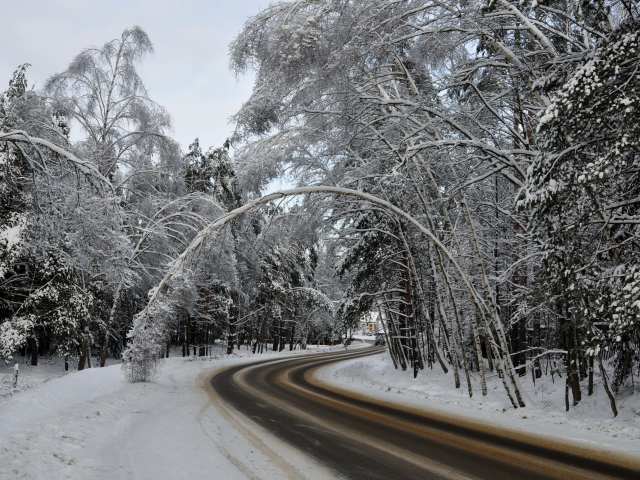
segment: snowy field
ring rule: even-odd
[[[216,478],[237,479],[315,479],[332,478],[319,466],[245,421],[234,413],[221,407],[202,386],[216,369],[277,354],[272,352],[257,357],[242,349],[238,354],[186,359],[178,357],[165,359],[161,376],[156,382],[131,384],[126,382],[119,365],[90,369],[65,375],[60,373],[61,365],[53,363],[33,367],[28,371],[34,387],[0,399],[0,480],[19,479],[140,479],[187,478],[191,480]],[[293,354],[307,354],[316,351],[328,351],[329,347],[311,347],[305,351],[296,350]],[[21,374],[27,371],[21,364]]]
[[[564,395],[565,379],[555,376],[555,384],[549,376],[537,379],[535,388],[530,375],[521,379],[523,387],[535,405],[522,409],[513,409],[505,395],[501,380],[495,376],[487,378],[488,395],[484,398],[481,393],[479,379],[472,379],[473,397],[469,398],[465,376],[461,371],[461,389],[455,389],[452,372],[445,374],[436,366],[432,371],[424,370],[414,380],[412,372],[395,370],[388,353],[337,363],[321,370],[315,375],[320,379],[334,386],[360,392],[369,396],[440,411],[515,429],[547,434],[592,446],[596,444],[623,450],[629,454],[640,456],[640,397],[637,392],[623,399],[617,398],[619,414],[614,420],[604,389],[596,382],[596,389],[590,398],[584,391],[582,403],[565,412]]]

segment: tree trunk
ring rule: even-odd
[[[398,338],[399,335],[398,330],[398,326],[395,321],[393,315],[390,310],[388,304],[388,300],[389,299],[385,298],[384,308],[388,323],[390,343],[390,351],[391,349],[395,352],[399,365],[404,372],[407,368],[407,360],[401,344]]]
[[[191,328],[191,319],[190,315],[188,315],[185,327],[186,345],[186,357],[190,356],[190,350]]]
[[[285,341],[286,329],[286,323],[282,317],[280,318],[279,327],[279,346],[278,350],[279,352],[284,350],[286,345]]]
[[[381,308],[378,302],[378,310],[386,341],[392,361],[396,370],[398,369],[398,364],[397,355],[391,342],[391,339],[387,329],[387,319],[383,317]]]
[[[481,382],[481,387],[482,395],[487,396],[486,376],[483,362],[481,341],[477,325],[477,311],[474,303],[470,301],[471,310],[470,314],[471,318],[472,331],[477,363],[478,365],[478,370],[480,374]]]
[[[472,398],[473,394],[468,367],[468,363],[464,344],[464,340],[458,316],[456,318],[457,328],[458,336],[459,336],[462,355],[464,368],[467,382],[469,397]]]
[[[405,302],[405,310],[407,322],[406,329],[409,340],[409,350],[411,353],[411,358],[410,358],[413,369],[414,378],[416,378],[420,369],[423,368],[421,354],[418,348],[418,340],[415,327],[415,320],[413,308],[413,302],[411,274],[409,267],[409,253],[406,249],[403,253],[403,261],[404,269],[403,274],[404,280]],[[398,226],[400,231],[402,226]]]
[[[274,318],[274,319],[272,323],[272,331],[273,343],[272,348],[273,352],[278,351],[279,341],[278,323],[277,319]]]
[[[519,370],[519,376],[525,376],[527,372],[527,368],[526,365],[527,361],[526,352],[528,344],[527,341],[527,320],[525,316],[519,320],[519,344],[520,348],[518,356]]]
[[[448,370],[443,362],[442,357],[434,337],[432,318],[434,318],[433,312],[428,310],[425,304],[425,295],[417,273],[413,257],[410,252],[409,247],[403,232],[399,228],[399,234],[405,246],[405,248],[408,253],[409,266],[411,267],[411,273],[415,281],[418,292],[419,302],[418,306],[421,307],[424,317],[426,317],[426,326],[428,341],[432,342],[432,349],[444,373],[448,373]],[[431,285],[435,285],[433,281]]]
[[[541,339],[540,340],[541,332],[541,327],[539,315],[536,315],[533,321],[533,348],[534,346],[533,354],[535,358],[533,367],[534,373],[534,380],[541,378],[542,374],[540,359],[539,357],[540,353]]]
[[[611,408],[615,418],[618,414],[618,413],[614,397],[609,387],[605,370],[604,369],[599,351],[596,357],[598,362],[599,368],[601,374],[603,385],[609,399]]]
[[[588,383],[588,394],[590,397],[593,393],[594,389],[594,358],[593,354],[589,356],[589,362]]]
[[[489,335],[485,333],[483,337],[484,343],[485,344],[486,356],[488,363],[489,371],[493,373],[494,367],[493,362],[492,349],[490,343],[490,337]]]
[[[230,295],[231,301],[229,308],[229,332],[227,342],[227,355],[233,354],[234,344],[236,340],[237,332],[237,318],[238,314],[237,299],[237,291],[232,291]]]
[[[292,321],[291,329],[290,330],[290,334],[289,351],[293,351],[294,347],[294,340],[295,334],[296,322],[294,321]]]
[[[28,345],[31,358],[31,365],[33,366],[37,366],[38,364],[38,349],[36,340],[34,336],[30,336],[27,340]]]
[[[568,356],[568,373],[570,373],[570,383],[572,391],[574,403],[573,403],[575,407],[581,400],[581,393],[577,362],[578,362],[577,350],[575,342],[575,330],[572,322],[568,322],[567,337],[567,349],[569,353]]]
[[[439,283],[435,277],[437,271],[433,257],[430,257],[432,269],[434,273],[434,278],[436,281],[436,293],[441,317],[445,326],[446,336],[449,349],[450,361],[454,375],[455,387],[460,389],[460,381],[457,360],[456,347],[454,339],[453,314],[446,289]],[[439,272],[443,283],[447,282],[446,272],[440,261],[440,255],[436,252],[435,256],[438,261]],[[446,304],[446,312],[444,307]]]
[[[77,370],[80,371],[84,369],[87,361],[87,356],[89,345],[89,335],[90,333],[88,324],[85,324],[83,331],[83,337],[81,347],[81,352],[78,364]]]
[[[504,384],[510,398],[512,398],[511,387],[517,401],[514,406],[525,407],[525,395],[520,384],[515,375],[514,369],[501,320],[499,316],[482,261],[480,249],[477,240],[474,227],[466,204],[466,200],[463,196],[461,203],[464,215],[471,232],[471,240],[478,269],[483,288],[484,300],[489,310],[494,326],[502,352],[496,351],[496,367],[499,373],[502,370],[499,365],[500,361],[499,354],[504,360],[504,372],[508,377],[509,382]],[[485,330],[487,334],[491,334],[490,330],[483,315],[485,322]]]
[[[584,380],[587,376],[587,364],[583,348],[582,347],[584,339],[582,335],[578,334],[577,338],[578,342],[576,349],[579,365],[579,376],[580,380]]]
[[[100,359],[100,367],[104,367],[108,350],[109,343],[112,329],[119,300],[121,289],[123,284],[123,280],[121,280],[118,286],[114,295],[114,298],[107,324],[106,331],[105,341],[104,342]]]

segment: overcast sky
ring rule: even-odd
[[[124,29],[138,24],[146,31],[154,45],[155,54],[145,60],[140,72],[152,99],[170,111],[174,121],[174,138],[181,143],[183,150],[198,136],[202,147],[220,146],[233,130],[227,120],[250,95],[253,78],[246,77],[237,82],[228,69],[228,45],[241,30],[246,19],[268,6],[269,0],[23,0],[12,2],[3,2],[0,41],[4,47],[0,59],[0,92],[5,90],[13,72],[19,64],[28,63],[32,65],[27,72],[29,83],[40,87],[51,74],[65,70],[72,58],[84,48],[91,46],[100,46],[112,39],[119,37]]]

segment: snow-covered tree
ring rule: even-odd
[[[619,388],[640,364],[632,352],[638,343],[640,311],[637,304],[638,250],[637,222],[638,182],[637,177],[640,93],[638,27],[638,18],[629,17],[618,25],[593,48],[582,56],[573,70],[558,73],[562,81],[554,86],[544,85],[544,94],[550,95],[550,103],[541,113],[537,130],[546,140],[530,170],[518,204],[531,212],[532,228],[542,247],[544,265],[540,272],[546,290],[555,300],[569,328],[579,330],[583,345],[565,345],[573,357],[576,349],[586,348],[592,367],[594,355],[602,371],[601,351],[615,355],[614,387]],[[590,372],[588,390],[593,391],[593,376]]]

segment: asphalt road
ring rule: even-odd
[[[223,400],[268,431],[313,457],[340,478],[357,479],[408,479],[459,478],[507,479],[579,478],[617,478],[640,479],[640,460],[606,451],[591,450],[547,437],[519,432],[441,414],[364,397],[358,394],[326,385],[313,378],[313,370],[340,360],[381,352],[380,347],[352,351],[310,355],[285,359],[261,361],[234,367],[218,372],[211,380],[212,387]]]

